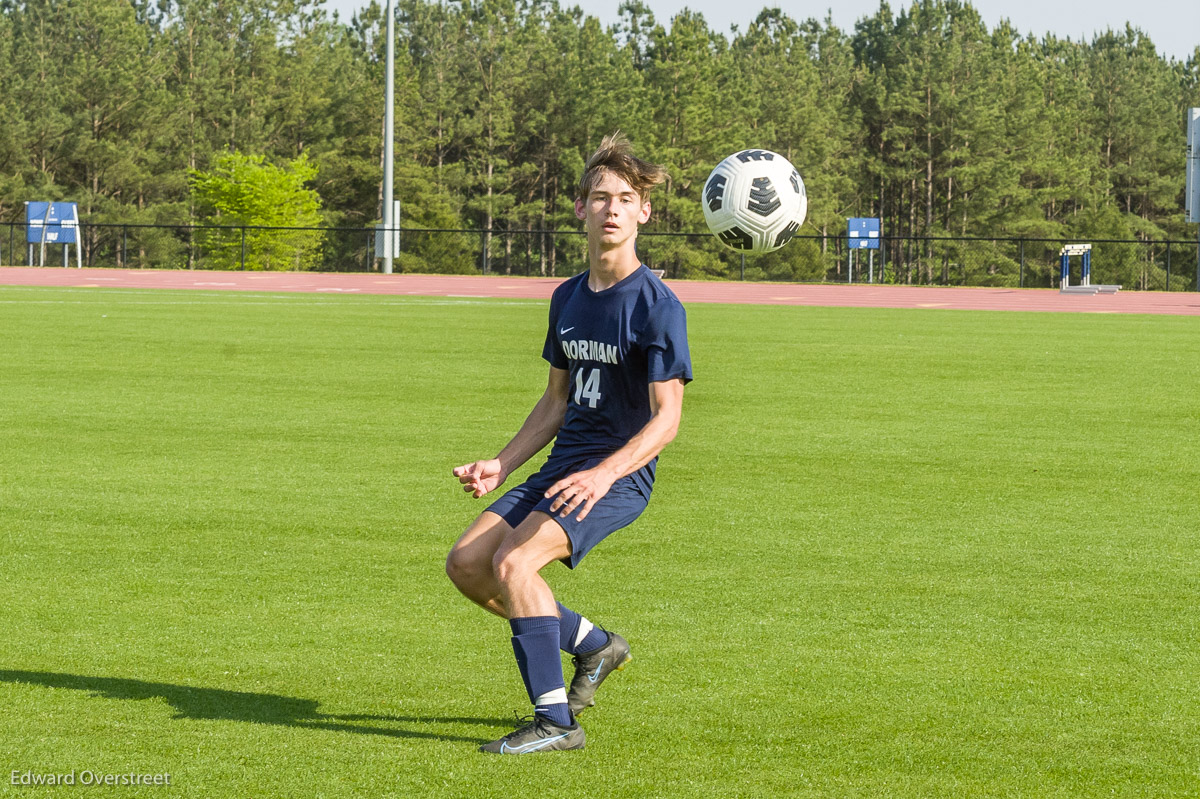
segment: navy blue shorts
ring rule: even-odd
[[[511,527],[516,528],[534,511],[541,511],[551,516],[565,531],[571,544],[571,554],[561,562],[574,569],[587,553],[610,534],[630,524],[638,518],[648,504],[648,499],[637,486],[632,476],[627,476],[617,481],[603,498],[595,504],[583,522],[576,520],[580,507],[565,517],[549,510],[555,498],[545,498],[544,493],[557,480],[569,474],[589,468],[602,460],[597,459],[555,476],[537,472],[525,482],[513,488],[486,509],[497,514]]]

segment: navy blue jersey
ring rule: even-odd
[[[649,383],[679,378],[688,383],[692,378],[684,308],[672,291],[643,264],[619,283],[598,293],[589,288],[587,271],[564,282],[555,291],[550,302],[549,325],[543,356],[552,366],[569,371],[569,395],[566,413],[543,474],[574,468],[582,461],[607,456],[627,443],[650,421]],[[654,476],[654,460],[632,476],[648,497]]]

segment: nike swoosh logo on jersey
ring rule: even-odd
[[[560,336],[565,334],[574,329],[575,329],[574,326],[563,329],[560,329]]]
[[[509,746],[506,742],[501,744],[501,753],[508,753],[522,754],[535,751],[563,738],[567,737],[567,733],[554,737],[545,739],[541,741],[535,741],[520,745],[515,747]]]

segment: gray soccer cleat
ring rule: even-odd
[[[534,715],[532,722],[497,740],[481,746],[479,751],[489,753],[518,755],[541,752],[580,749],[584,748],[586,738],[583,728],[576,722],[570,727],[560,726],[540,716]]]
[[[575,670],[568,695],[568,707],[573,715],[577,715],[585,709],[595,705],[594,696],[599,686],[613,671],[622,670],[631,660],[630,647],[627,641],[616,633],[608,632],[608,642],[595,651],[574,655]]]

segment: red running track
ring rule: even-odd
[[[684,303],[701,302],[853,307],[1200,315],[1200,294],[1189,292],[1119,292],[1115,294],[1075,295],[1046,289],[966,288],[909,286],[719,282],[671,280],[667,282]],[[81,269],[54,267],[0,267],[0,285],[14,286],[97,287],[152,289],[180,289],[476,297],[547,298],[563,278],[356,273],[352,274],[249,272],[213,272],[178,270]]]

